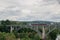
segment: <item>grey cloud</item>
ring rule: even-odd
[[[60,5],[60,0],[58,0],[57,1]]]
[[[4,19],[8,18],[9,20],[11,17],[12,21],[14,17],[15,20],[50,20],[54,21],[54,19],[59,21],[60,16],[59,12],[60,13],[59,9],[60,11],[60,5],[58,3],[59,0],[0,0],[1,1],[5,3],[6,7],[3,7],[5,8],[1,11],[0,12],[0,16],[1,14],[0,19]],[[57,16],[56,14],[57,12]],[[8,5],[8,6],[7,7],[7,5]],[[55,15],[56,15],[56,16],[55,17]],[[8,16],[8,17],[7,18],[7,16]],[[58,16],[59,16],[59,17],[58,18]]]

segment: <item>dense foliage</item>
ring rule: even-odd
[[[22,22],[21,23],[17,21],[16,23],[15,21],[10,21],[10,20],[2,20],[0,25],[0,40],[18,40],[19,38],[20,40],[40,40],[41,38],[40,38],[41,35],[38,35],[37,32],[29,28],[22,28],[19,31],[14,30],[12,33],[10,33],[10,28],[9,27],[7,27],[7,25],[26,25],[27,23],[26,22]],[[56,29],[56,30],[54,30],[47,36],[47,40],[55,40],[57,36],[57,34],[60,34],[60,31]],[[42,34],[42,29],[39,29]],[[48,31],[48,30],[47,31]],[[58,33],[59,32],[59,33]]]

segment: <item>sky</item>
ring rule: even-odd
[[[0,20],[6,20],[7,19],[17,21],[51,21],[60,22],[60,0],[0,0]]]

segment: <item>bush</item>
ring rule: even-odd
[[[16,38],[14,34],[12,33],[6,33],[5,35],[5,39],[8,40],[16,40]]]
[[[0,32],[0,40],[16,40],[15,35],[12,33],[8,33],[2,32],[4,33]]]
[[[3,32],[2,34],[0,31],[0,40],[5,40],[5,34],[7,34]]]

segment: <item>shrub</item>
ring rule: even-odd
[[[0,40],[5,40],[5,34],[7,34],[3,32],[2,34],[0,31]]]
[[[5,35],[5,39],[8,40],[16,40],[16,38],[14,34],[12,33],[6,33]]]

